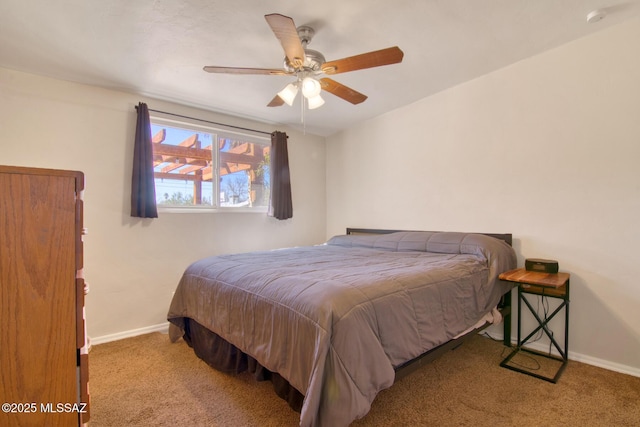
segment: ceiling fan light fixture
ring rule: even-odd
[[[311,77],[305,77],[302,81],[302,92],[305,97],[309,99],[315,98],[320,95],[321,90],[321,86],[319,82],[315,79]]]
[[[311,97],[307,97],[308,110],[309,109],[315,109],[323,105],[325,102],[322,97],[318,94],[318,95]]]
[[[283,89],[277,94],[287,105],[292,106],[294,100],[298,92],[298,85],[295,83],[290,83]]]

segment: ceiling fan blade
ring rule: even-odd
[[[203,70],[210,73],[217,73],[240,74],[249,74],[272,75],[289,75],[293,74],[286,71],[282,69],[275,69],[253,68],[230,67],[208,66],[204,66]]]
[[[321,78],[320,81],[322,89],[323,89],[355,105],[365,101],[367,98],[367,96],[329,78]]]
[[[404,54],[397,46],[393,47],[366,53],[345,58],[333,61],[326,62],[322,67],[324,74],[335,74],[380,66],[393,64],[401,62]]]
[[[292,18],[279,14],[270,14],[265,16],[265,18],[275,35],[279,40],[284,50],[286,56],[295,69],[302,66],[305,58],[305,53],[294,22]]]
[[[276,107],[281,106],[284,104],[284,100],[277,95],[270,101],[270,103],[266,106],[271,107]]]

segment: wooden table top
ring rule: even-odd
[[[570,277],[570,274],[561,272],[557,273],[544,273],[524,270],[524,268],[520,268],[512,270],[500,274],[499,279],[511,282],[530,284],[548,287],[558,288],[567,283]]]

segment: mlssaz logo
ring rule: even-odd
[[[41,403],[41,412],[54,413],[68,413],[72,412],[77,413],[86,413],[86,403],[59,403],[55,404],[51,403]]]

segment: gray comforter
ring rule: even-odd
[[[210,257],[197,261],[187,268],[176,290],[168,315],[171,339],[175,341],[183,336],[185,316],[195,320],[251,356],[268,369],[279,373],[305,396],[300,418],[301,426],[344,426],[367,414],[377,393],[393,384],[395,367],[445,342],[471,326],[495,305],[510,286],[496,279],[498,274],[516,266],[515,253],[506,243],[483,235],[462,233],[401,232],[377,236],[336,236],[323,245]]]

